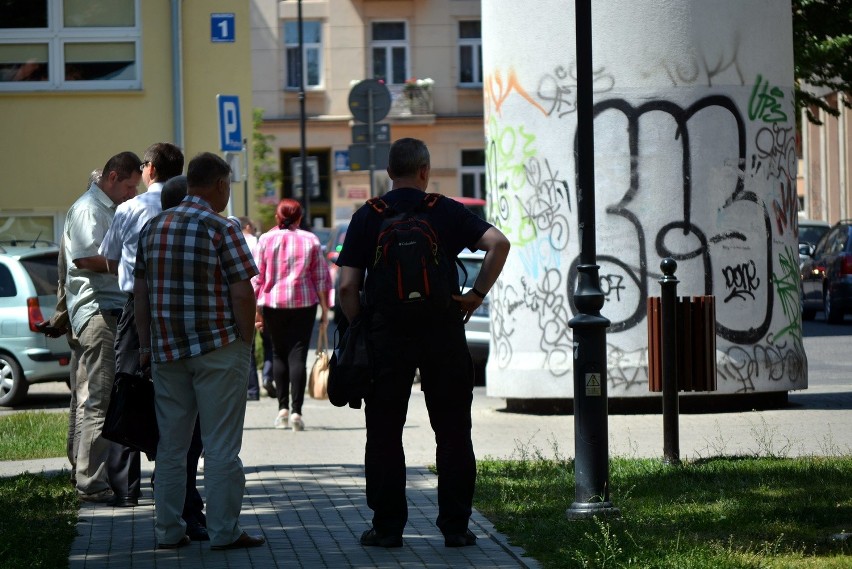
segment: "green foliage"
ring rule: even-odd
[[[808,107],[816,106],[837,117],[839,112],[816,94],[808,89],[806,85],[847,93],[852,92],[852,0],[792,0],[793,16],[793,39],[796,109],[805,108],[809,120],[816,124],[821,124]],[[851,107],[847,98],[842,102]]]
[[[21,460],[65,456],[65,452],[68,424],[68,413],[23,412],[0,417],[0,460]]]
[[[76,532],[78,502],[75,491],[69,483],[66,475],[49,476],[29,474],[8,478],[0,478],[0,524],[0,569],[67,567],[69,554]]]
[[[274,213],[279,200],[279,192],[278,185],[281,179],[281,174],[278,162],[275,158],[273,147],[269,144],[275,137],[263,134],[260,130],[263,118],[263,109],[253,109],[252,149],[255,197],[258,204],[258,222],[264,231],[269,229],[274,223]]]
[[[610,468],[611,500],[621,511],[621,517],[569,521],[564,514],[574,500],[574,463],[566,460],[504,461],[479,461],[475,505],[496,527],[546,568],[633,568],[847,567],[852,541],[834,538],[852,531],[852,498],[848,491],[848,481],[852,475],[852,458],[813,457],[790,459],[745,457],[719,457],[688,462],[676,467],[646,459],[612,459]]]

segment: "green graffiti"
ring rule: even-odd
[[[750,97],[748,113],[750,120],[754,120],[759,119],[766,123],[787,122],[787,114],[781,110],[782,101],[784,98],[784,93],[779,87],[775,86],[770,88],[768,81],[764,81],[759,73]]]
[[[787,325],[780,329],[774,338],[775,342],[788,335],[797,345],[802,346],[802,331],[800,307],[800,287],[798,254],[791,247],[787,247],[781,254],[778,259],[781,271],[780,275],[773,273],[773,281],[777,296],[780,300],[784,316],[787,318]]]

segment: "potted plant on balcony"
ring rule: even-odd
[[[431,112],[431,89],[434,82],[431,78],[417,79],[419,78],[410,78],[404,82],[403,92],[409,101],[410,112],[417,114],[422,114]]]

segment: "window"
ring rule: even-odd
[[[13,91],[95,89],[139,89],[141,85],[138,61],[140,56],[141,39],[137,0],[4,0],[0,5],[0,90]]]
[[[319,88],[322,84],[322,40],[321,35],[322,23],[318,21],[303,21],[303,58],[301,64],[301,69],[305,70],[304,82],[305,88]],[[298,21],[284,23],[284,32],[286,56],[286,89],[300,89],[300,75]]]
[[[371,58],[373,78],[383,80],[390,85],[401,85],[409,78],[408,65],[408,49],[407,30],[405,22],[372,22]]]
[[[482,85],[482,52],[481,29],[481,21],[459,21],[459,85]]]
[[[485,175],[485,154],[484,150],[461,150],[461,196],[466,197],[485,199],[485,190],[486,186]]]

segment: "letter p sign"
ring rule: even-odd
[[[220,150],[225,151],[238,151],[242,150],[242,139],[238,96],[222,95],[217,95],[218,117],[220,141]]]

